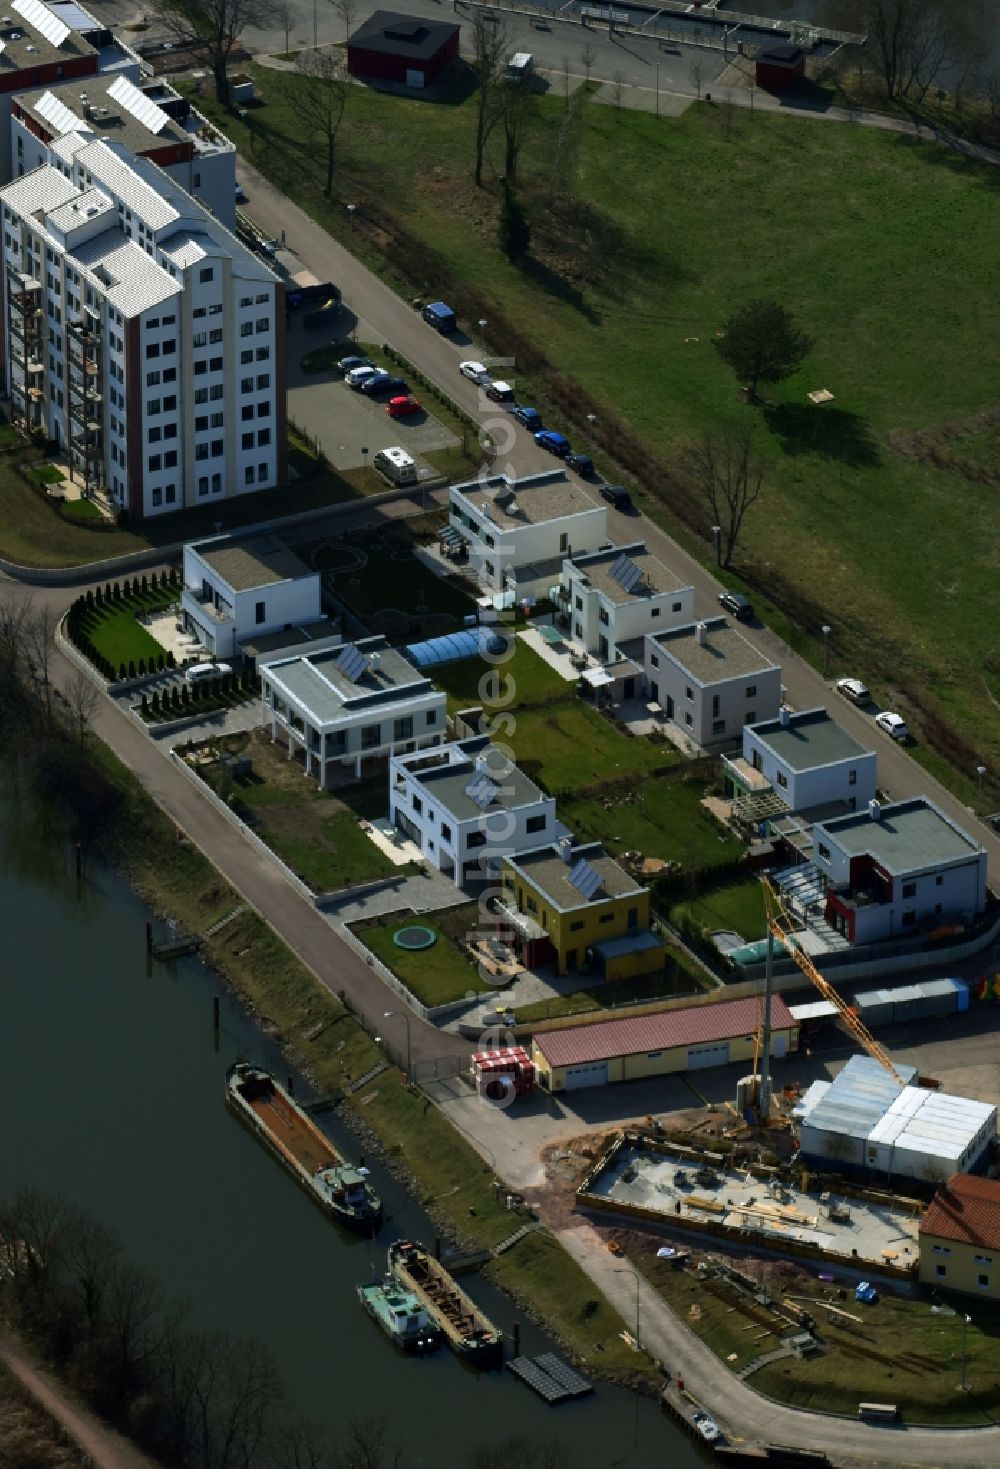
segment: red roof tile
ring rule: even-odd
[[[966,1174],[956,1174],[936,1193],[919,1226],[919,1234],[1000,1250],[1000,1181]]]
[[[551,1066],[573,1065],[674,1047],[705,1044],[751,1034],[761,1021],[762,1001],[758,996],[653,1014],[579,1025],[536,1035],[535,1042]],[[772,996],[772,1026],[774,1030],[794,1029],[795,1021],[781,996]]]

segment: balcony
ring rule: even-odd
[[[212,597],[200,591],[185,587],[181,600],[182,611],[188,612],[195,624],[205,626],[205,618],[210,619],[212,623],[219,627],[233,626],[235,620],[234,615],[230,609],[224,606],[217,607]]]

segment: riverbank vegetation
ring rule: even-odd
[[[0,1463],[4,1469],[64,1469],[86,1469],[91,1461],[74,1446],[61,1429],[36,1403],[7,1369],[0,1365]]]

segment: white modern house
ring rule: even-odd
[[[737,791],[774,790],[789,811],[798,812],[840,804],[845,813],[866,808],[876,794],[877,754],[865,749],[822,708],[794,712],[781,707],[776,718],[744,727],[742,755],[737,759],[724,761],[724,772]]]
[[[569,629],[570,640],[605,663],[613,662],[616,649],[627,641],[690,621],[693,617],[694,589],[686,585],[639,541],[628,545],[573,556],[563,561],[561,580],[552,597]]]
[[[865,810],[814,825],[812,836],[812,861],[826,887],[825,920],[853,944],[868,943],[914,933],[922,928],[934,928],[969,922],[985,910],[987,861],[985,849],[924,796],[893,803],[869,802]]]
[[[310,570],[297,556],[273,536],[260,536],[240,541],[221,539],[184,545],[181,618],[211,654],[223,658],[235,655],[246,640],[318,623],[322,615],[320,573]]]
[[[46,434],[65,458],[72,480],[135,521],[276,486],[286,480],[286,413],[283,285],[264,263],[147,158],[136,158],[121,144],[73,132],[51,143],[52,160],[2,188],[4,285],[0,374],[16,421]]]
[[[235,228],[235,145],[163,78],[133,80],[120,72],[99,74],[82,82],[61,82],[17,94],[12,102],[10,146],[15,176],[22,176],[52,161],[51,144],[71,134],[114,141],[163,169],[165,173],[229,229]]]
[[[644,647],[644,676],[650,700],[660,705],[664,718],[674,721],[695,744],[702,747],[739,740],[746,725],[777,718],[781,702],[781,669],[751,644],[723,615],[646,635]]]
[[[558,578],[565,558],[575,553],[596,550],[606,541],[606,507],[596,504],[579,484],[571,482],[560,469],[517,480],[497,477],[450,487],[449,496],[449,527],[466,542],[470,567],[484,589],[494,594],[508,593],[513,600],[528,596],[546,596]]]
[[[545,794],[485,736],[452,742],[434,750],[393,756],[389,767],[390,818],[397,827],[419,846],[422,855],[459,885],[481,881],[499,873],[502,860],[554,840],[557,833],[555,800]]]
[[[441,743],[446,736],[446,697],[400,653],[389,647],[384,637],[374,637],[343,645],[340,649],[278,658],[261,666],[263,722],[275,739],[280,729],[287,739],[290,758],[301,750],[306,770],[326,788],[337,768],[347,767],[360,779],[368,763]]]

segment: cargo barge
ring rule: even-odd
[[[241,1061],[234,1064],[227,1073],[227,1103],[327,1214],[356,1231],[374,1235],[382,1221],[382,1203],[363,1171],[350,1164],[327,1137],[266,1070]]]
[[[461,1289],[446,1269],[422,1245],[409,1241],[396,1241],[390,1247],[388,1253],[389,1271],[402,1288],[413,1293],[442,1333],[449,1347],[459,1356],[480,1367],[497,1365],[502,1357],[503,1335]]]

